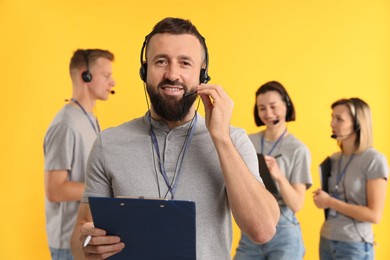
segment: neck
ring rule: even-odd
[[[341,141],[341,145],[342,151],[343,154],[347,155],[354,154],[352,153],[356,152],[355,143],[355,135],[353,135]]]
[[[74,99],[84,108],[86,112],[92,113],[95,106],[96,100],[91,92],[90,93],[89,86],[85,83],[73,82],[72,87],[72,98]]]
[[[158,115],[152,110],[154,109],[150,109],[151,116],[154,120],[159,121],[166,123],[170,130],[171,129],[172,129],[180,126],[185,124],[193,119],[195,115],[195,111],[191,109],[190,111],[182,120],[178,121],[169,121],[164,119]]]
[[[77,101],[85,110],[87,112],[92,113],[96,102],[88,98],[84,98],[81,96],[73,95],[72,98],[73,99]]]
[[[286,125],[284,124],[279,125],[281,126],[276,126],[272,128],[269,128],[267,127],[264,132],[264,138],[267,140],[272,141],[276,141],[283,133],[286,129]],[[287,131],[286,134],[284,135],[287,135]]]

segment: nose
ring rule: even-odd
[[[166,79],[168,79],[173,82],[177,80],[179,80],[179,74],[180,76],[178,65],[177,65],[174,63],[170,63],[166,68],[166,70],[165,75],[164,75]]]
[[[331,128],[334,128],[335,126],[335,120],[336,119],[332,118],[330,124]]]
[[[111,87],[114,87],[116,84],[115,80],[112,78],[109,84]]]
[[[264,112],[266,117],[269,117],[273,115],[272,110],[270,108],[266,107]]]

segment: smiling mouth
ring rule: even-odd
[[[172,92],[184,90],[182,89],[184,88],[180,87],[165,86],[164,86],[160,88],[164,89],[162,90],[168,91],[172,91]]]
[[[166,86],[161,86],[162,93],[164,93],[164,95],[171,96],[178,96],[183,95],[184,88],[180,86],[164,85]]]

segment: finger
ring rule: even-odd
[[[265,162],[266,164],[268,169],[272,168],[274,162],[270,160],[266,159],[265,158]]]
[[[265,155],[264,157],[266,162],[271,163],[271,164],[276,163],[276,162],[275,158],[271,156]]]
[[[200,95],[200,96],[202,100],[202,102],[206,110],[206,111],[210,110],[213,106],[212,102],[209,96],[204,95]]]
[[[84,253],[87,259],[105,259],[122,251],[125,246],[123,243],[107,246],[100,246],[90,247],[94,249],[94,251],[89,251]]]
[[[95,245],[90,245],[84,249],[85,254],[92,255],[99,255],[106,254],[114,252],[118,252],[122,250],[125,246],[126,245],[122,242],[118,243],[111,244]]]
[[[79,239],[84,247],[91,243],[93,237],[100,236],[104,236],[106,235],[106,231],[102,229],[96,228],[95,229],[92,222],[87,222],[89,223],[85,223],[81,228],[81,232],[80,230],[81,235]]]
[[[110,245],[119,243],[121,240],[119,236],[93,236],[90,241],[89,244],[90,245]]]
[[[94,229],[90,231],[96,230],[96,232],[89,232],[88,235],[81,235],[79,239],[84,247],[85,247],[90,244],[93,244],[95,240],[96,241],[98,240],[95,238],[102,237],[107,237],[105,236],[106,232],[104,230],[98,229]],[[96,245],[96,242],[95,243]]]
[[[88,223],[87,223],[83,225],[81,229],[81,235],[88,236],[88,235],[95,236],[104,236],[106,233],[106,231],[102,229],[96,228]]]
[[[233,110],[234,104],[233,100],[228,96],[221,86],[217,85],[202,85],[198,87],[198,93],[201,97],[204,96],[208,96],[211,102],[212,106],[208,105],[209,108],[218,108],[222,109],[221,111],[225,114],[231,114],[232,110]]]
[[[201,84],[198,88],[198,95],[207,95],[211,97],[213,101],[214,101],[219,98],[220,98],[221,94],[219,93],[224,92],[220,90],[222,89],[221,87],[217,85],[213,85]]]

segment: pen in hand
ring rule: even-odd
[[[83,244],[83,247],[86,247],[89,243],[91,241],[92,237],[91,235],[88,235],[85,240]]]
[[[282,156],[282,154],[278,154],[273,157],[276,159]]]
[[[83,246],[84,247],[86,247],[90,242],[92,238],[91,234],[90,236],[89,234],[84,241]],[[92,223],[92,228],[94,228],[94,226]]]

